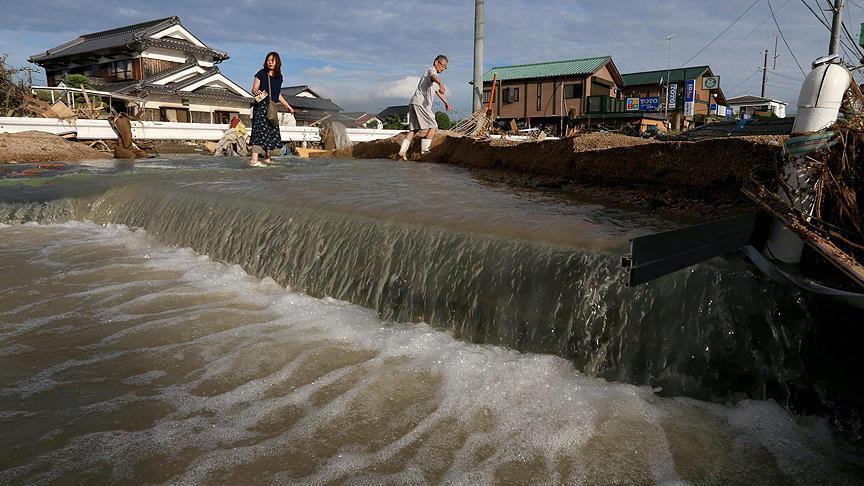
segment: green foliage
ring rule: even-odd
[[[453,127],[453,123],[447,113],[439,111],[435,113],[435,118],[438,125],[438,128],[444,130],[448,130]]]
[[[87,89],[91,87],[91,83],[90,79],[86,76],[81,74],[71,74],[66,78],[65,83],[69,87],[79,88],[83,87]]]
[[[394,113],[388,116],[384,121],[384,129],[397,130],[403,130],[404,128],[401,122],[399,115]]]
[[[50,103],[52,102],[52,96],[50,91],[48,90],[36,90],[36,97],[42,101]]]
[[[378,120],[373,119],[367,123],[367,128],[373,129],[377,129],[379,128],[379,124]]]
[[[778,119],[777,115],[773,112],[758,112],[754,113],[753,118],[760,119]]]
[[[7,54],[0,54],[0,116],[22,116],[24,113],[24,98],[28,92],[27,88],[21,80],[16,80],[16,74],[20,73],[22,69],[17,69],[7,64],[6,63]]]

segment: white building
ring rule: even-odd
[[[45,68],[48,86],[57,86],[70,75],[77,74],[88,78],[93,89],[103,92],[145,98],[144,111],[141,115],[143,120],[202,123],[227,123],[235,115],[247,121],[251,113],[250,102],[254,99],[247,90],[221,73],[217,65],[229,57],[226,52],[208,46],[183,26],[179,18],[175,16],[83,35],[66,43],[32,56],[29,60]],[[137,104],[114,98],[112,107],[119,112],[132,112],[138,108]]]
[[[772,113],[778,118],[785,118],[787,103],[782,101],[751,95],[745,95],[727,99],[727,106],[732,108],[735,118],[753,118],[754,114],[767,114]]]

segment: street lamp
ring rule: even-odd
[[[669,128],[671,128],[671,124],[668,117],[669,94],[671,59],[671,40],[678,34],[671,34],[664,37],[668,44],[667,59],[666,87],[666,95],[664,105],[665,116],[667,119],[667,124]]]

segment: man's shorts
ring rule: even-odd
[[[421,105],[414,104],[410,104],[408,117],[409,121],[409,130],[418,130],[434,128],[438,129],[438,126],[431,108],[427,108]]]

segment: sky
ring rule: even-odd
[[[470,112],[473,51],[474,0],[287,0],[283,1],[219,0],[188,2],[177,0],[115,1],[97,0],[55,1],[33,0],[0,0],[0,53],[8,54],[7,62],[17,67],[29,65],[26,58],[84,34],[174,15],[205,44],[227,51],[231,57],[219,65],[225,75],[248,88],[267,51],[276,50],[282,55],[285,85],[306,84],[323,96],[331,98],[345,110],[376,113],[390,105],[407,104],[421,74],[438,53],[447,55],[450,62],[443,78],[457,115]],[[671,33],[671,67],[710,64],[727,97],[760,93],[763,49],[770,50],[766,96],[788,101],[793,112],[803,74],[813,60],[828,53],[829,32],[804,5],[809,4],[816,12],[827,7],[828,0],[621,0],[613,2],[573,0],[485,0],[486,30],[484,67],[610,55],[621,73],[665,69]],[[847,43],[854,48],[864,15],[864,0],[848,0],[844,21],[855,40]],[[778,39],[776,69],[773,62],[775,37],[781,30],[786,40]],[[44,83],[45,72],[40,69],[33,81]],[[780,28],[771,17],[769,2]]]

